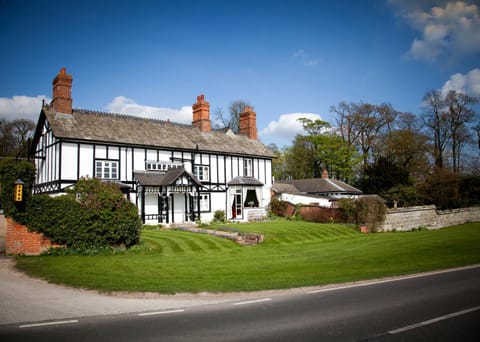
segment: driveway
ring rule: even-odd
[[[52,284],[42,280],[29,277],[14,268],[14,258],[10,257],[0,256],[0,325],[25,322],[34,322],[79,317],[161,310],[184,308],[198,305],[215,304],[233,300],[234,294],[226,295],[202,294],[162,295],[151,293],[132,294],[126,293],[117,293],[113,295],[104,294],[94,291],[70,288]]]

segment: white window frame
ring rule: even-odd
[[[175,163],[164,161],[156,161],[146,160],[145,163],[145,170],[148,171],[156,171],[165,172],[169,170],[169,169],[181,167],[184,165],[180,163]]]
[[[195,211],[199,211],[198,210],[197,206],[198,196],[200,196],[200,212],[209,212],[211,211],[210,206],[210,193],[200,193],[194,197],[194,204],[193,206]]]
[[[207,182],[210,180],[209,175],[210,167],[207,165],[194,165],[194,172],[193,172],[195,176],[198,180],[203,182]]]
[[[243,162],[243,176],[248,177],[253,177],[253,159],[244,159]]]
[[[95,159],[95,177],[101,179],[119,180],[119,161],[117,160],[101,160],[97,159],[96,161]]]

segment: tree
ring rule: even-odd
[[[25,119],[17,119],[11,122],[3,119],[0,122],[0,157],[13,157],[17,158],[22,157],[27,157],[28,153],[28,140],[32,135],[35,128],[35,124],[33,121]]]
[[[428,154],[431,148],[428,142],[428,137],[422,133],[420,129],[417,125],[418,121],[414,115],[410,113],[398,113],[394,129],[391,130],[389,134],[382,134],[378,139],[376,146],[376,160],[383,158],[396,165],[411,176],[413,181],[424,181],[424,174],[429,171]]]
[[[379,105],[374,105],[367,103],[349,103],[341,102],[338,107],[332,107],[330,110],[338,115],[337,120],[339,134],[346,143],[350,146],[355,146],[360,153],[363,161],[363,169],[366,168],[371,160],[375,148],[378,144],[378,136],[383,133],[390,134],[393,128],[393,124],[397,115],[397,113],[390,104],[386,103]]]
[[[476,112],[469,106],[471,106],[478,102],[475,98],[469,96],[455,91],[450,91],[445,98],[445,104],[447,112],[446,116],[448,128],[448,132],[451,143],[451,147],[453,172],[459,173],[460,169],[460,158],[462,149],[469,139],[470,135],[467,125],[473,122]]]
[[[344,142],[342,138],[330,129],[330,123],[320,120],[313,120],[302,118],[298,120],[302,122],[305,131],[307,132],[307,136],[297,136],[297,140],[303,140],[303,146],[307,148],[310,152],[310,163],[313,169],[313,177],[321,177],[323,169],[327,169],[329,174],[339,179],[347,180],[353,176],[354,166],[358,161],[355,148]]]
[[[219,123],[217,124],[217,128],[230,128],[234,133],[238,133],[240,128],[239,126],[240,118],[241,113],[245,112],[246,108],[252,106],[246,101],[238,99],[232,102],[229,107],[229,117],[226,117],[222,108],[217,108],[214,113],[216,119]]]
[[[436,167],[441,168],[445,167],[447,161],[452,167],[453,172],[459,173],[461,169],[461,160],[462,152],[467,145],[473,141],[473,132],[477,129],[472,126],[478,119],[478,115],[471,107],[479,101],[477,99],[455,91],[451,91],[444,96],[440,91],[430,91],[425,95],[424,100],[426,108],[422,116],[426,129],[427,135],[431,136],[433,141],[433,155]]]
[[[311,178],[315,177],[315,164],[310,143],[306,137],[301,135],[296,135],[296,136],[291,147],[286,148],[284,152],[285,166],[285,175],[280,179],[289,179],[287,178],[300,179]]]
[[[443,168],[444,164],[444,155],[448,140],[447,122],[446,115],[444,111],[444,102],[440,91],[434,90],[435,91],[430,91],[424,96],[423,101],[425,106],[425,110],[422,117],[428,135],[432,137],[433,143],[433,153],[434,163],[437,168]]]

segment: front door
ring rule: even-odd
[[[160,194],[158,198],[158,222],[163,223],[169,223],[169,198],[168,196],[164,194]]]
[[[242,217],[242,195],[240,194],[234,194],[234,199],[232,207],[232,213],[233,219],[240,218]]]

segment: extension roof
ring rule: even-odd
[[[33,147],[37,143],[41,133],[42,121],[47,120],[55,137],[68,140],[94,142],[101,142],[109,144],[116,144],[145,147],[212,152],[223,154],[255,156],[270,159],[275,158],[275,154],[258,140],[250,139],[246,136],[235,134],[229,130],[213,130],[209,132],[201,132],[196,126],[118,114],[97,112],[93,111],[74,109],[71,114],[58,114],[52,106],[44,105],[40,117],[40,123],[35,134]]]

